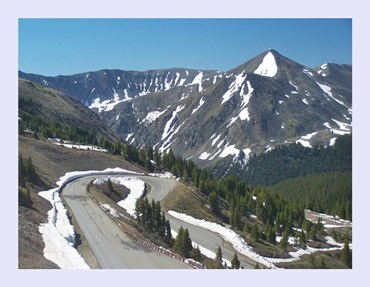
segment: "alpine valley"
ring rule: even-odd
[[[199,70],[180,68],[141,71],[103,70],[54,77],[18,72],[18,103],[18,253],[19,268],[131,268],[135,269],[148,268],[233,268],[345,269],[352,267],[352,65],[325,63],[315,68],[304,66],[271,49],[228,71]]]

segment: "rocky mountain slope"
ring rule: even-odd
[[[19,72],[19,77],[34,81],[45,86],[56,88],[70,95],[93,110],[118,134],[132,144],[139,146],[151,145],[165,153],[170,147],[174,152],[192,160],[202,166],[209,166],[226,159],[231,163],[237,161],[243,162],[251,153],[259,153],[272,149],[277,145],[297,142],[309,147],[317,144],[332,145],[338,135],[352,133],[352,67],[348,65],[324,64],[314,69],[307,67],[285,57],[274,50],[268,50],[243,64],[227,72],[180,69],[157,70],[141,72],[113,70],[104,70],[68,76],[48,77]]]

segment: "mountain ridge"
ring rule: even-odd
[[[59,89],[75,98],[96,112],[110,128],[130,143],[139,147],[152,146],[163,152],[173,149],[175,153],[191,159],[201,166],[210,166],[227,157],[237,160],[240,154],[247,158],[251,153],[260,153],[271,149],[280,144],[295,142],[307,146],[318,144],[330,145],[335,141],[336,135],[352,133],[352,65],[324,64],[315,68],[309,68],[286,57],[271,48],[227,72],[184,69],[172,69],[150,70],[144,72],[113,70],[103,70],[62,77],[46,77],[19,72],[19,76]]]

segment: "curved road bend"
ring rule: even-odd
[[[178,231],[181,226],[188,229],[192,241],[215,253],[220,245],[223,257],[231,262],[235,252],[237,255],[239,260],[244,267],[248,269],[254,268],[256,263],[248,257],[238,252],[226,241],[219,235],[208,230],[188,223],[180,220],[166,213],[166,217],[170,222],[172,230]],[[152,186],[151,192],[146,196],[150,202],[153,198],[156,201],[162,201],[169,192],[171,192],[177,183],[174,179],[166,179],[153,177],[137,176],[148,184]]]
[[[141,245],[130,239],[108,215],[87,195],[86,188],[88,183],[95,178],[100,177],[97,175],[92,176],[88,176],[77,179],[67,184],[63,189],[62,195],[68,205],[71,209],[79,225],[96,257],[102,268],[111,269],[123,269],[127,268],[142,269],[154,269],[158,268],[165,269],[178,269],[191,268],[190,266],[180,261]]]

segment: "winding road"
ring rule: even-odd
[[[110,176],[106,174],[102,175],[85,176],[68,183],[63,189],[62,195],[73,213],[81,229],[88,241],[96,257],[102,268],[132,268],[141,269],[148,268],[153,269],[157,268],[166,269],[172,268],[176,269],[191,268],[190,266],[180,261],[141,245],[137,243],[127,236],[122,230],[88,195],[86,189],[88,183],[96,178]],[[251,259],[246,256],[235,251],[232,246],[217,234],[205,229],[185,222],[173,217],[167,213],[166,217],[170,222],[172,230],[178,231],[181,226],[188,229],[191,238],[194,242],[211,251],[216,253],[217,248],[221,246],[223,257],[228,260],[231,261],[236,252],[243,268],[254,268],[255,264]],[[151,192],[146,195],[149,200],[162,201],[173,189],[177,183],[175,180],[171,179],[143,176],[136,176],[151,186]],[[133,176],[132,174],[120,174],[122,175],[112,174],[112,176]]]
[[[176,269],[191,268],[189,265],[137,243],[127,236],[122,230],[90,197],[87,193],[86,189],[88,182],[100,176],[86,176],[75,180],[67,184],[63,189],[62,195],[68,205],[72,211],[78,223],[98,261],[101,267],[105,269],[169,269],[173,268]]]

